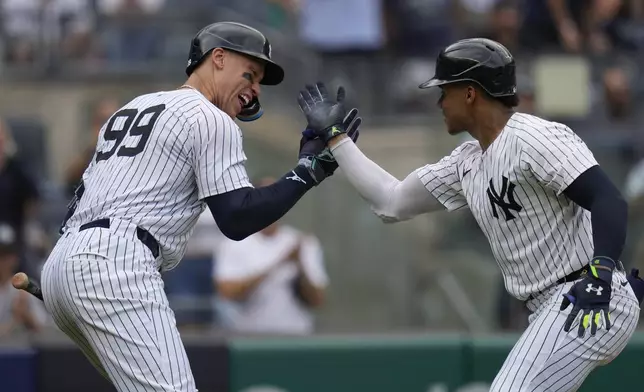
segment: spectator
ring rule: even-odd
[[[23,330],[34,332],[38,332],[47,324],[48,316],[43,305],[39,300],[24,291],[16,290],[11,283],[11,279],[13,275],[17,270],[19,259],[16,244],[16,234],[9,224],[0,223],[0,337],[4,337],[18,331]]]
[[[187,326],[204,326],[218,322],[213,319],[212,298],[216,289],[212,284],[212,278],[213,254],[224,238],[209,210],[205,210],[200,216],[196,224],[192,235],[187,243],[186,252],[182,261],[177,267],[163,274],[164,282],[167,295],[177,320],[177,324],[183,328]]]
[[[79,155],[76,156],[67,170],[65,176],[65,182],[67,194],[70,199],[76,187],[80,182],[83,173],[93,157],[95,152],[98,136],[101,129],[107,122],[112,115],[119,109],[120,105],[119,101],[114,98],[105,98],[96,105],[91,121],[91,136],[86,146]]]
[[[359,108],[365,112],[380,112],[388,107],[382,100],[386,100],[383,72],[390,74],[390,70],[383,70],[380,56],[385,47],[384,13],[380,1],[364,0],[301,0],[299,27],[302,41],[318,54],[320,61],[318,77],[332,85],[338,84],[344,86],[347,92],[347,105],[357,105],[356,97],[360,97]]]
[[[76,58],[85,56],[89,53],[93,21],[87,1],[81,0],[1,0],[0,8],[5,42],[8,46],[6,53],[6,61],[19,64],[34,63],[36,56],[62,56],[66,58]],[[43,49],[42,44],[51,49],[49,52]]]
[[[611,40],[614,42],[617,49],[621,49],[635,51],[640,51],[644,46],[644,14],[644,2],[641,0],[624,0],[620,11],[617,16],[607,27],[607,32]]]
[[[592,0],[590,7],[587,0],[523,0],[523,6],[525,10],[525,18],[523,28],[523,37],[525,46],[537,49],[548,49],[557,46],[571,53],[580,53],[584,51],[589,51],[596,54],[604,54],[612,48],[612,43],[607,34],[607,27],[617,16],[622,6],[622,0]]]
[[[629,221],[628,240],[626,248],[626,257],[625,264],[644,270],[644,159],[642,159],[628,173],[625,183],[624,195],[629,205]]]
[[[516,58],[520,50],[519,43],[521,17],[520,10],[515,0],[501,0],[496,2],[488,16],[488,22],[485,28],[485,32],[483,35],[502,44],[510,50]]]
[[[591,130],[601,137],[620,154],[622,163],[629,167],[642,157],[641,130],[644,125],[644,113],[638,109],[640,103],[634,90],[636,74],[627,72],[624,67],[612,66],[603,71],[602,77],[603,99],[603,110],[595,110],[589,118],[586,130]]]
[[[160,12],[165,4],[165,0],[98,0],[98,10],[101,16],[107,17],[108,25],[106,39],[106,45],[108,60],[113,62],[122,63],[142,61],[151,59],[159,54],[161,42],[162,30],[154,26],[154,21],[152,17]]]
[[[395,54],[400,56],[433,59],[434,55],[443,47],[450,43],[453,39],[455,34],[454,19],[456,15],[455,2],[448,0],[383,0],[388,24],[388,44]]]
[[[23,169],[16,157],[16,147],[7,124],[0,119],[0,195],[2,195],[2,203],[0,203],[0,221],[9,225],[16,234],[16,242],[20,256],[25,255],[25,229],[28,223],[36,220],[37,209],[39,198],[39,193],[36,185]]]
[[[228,327],[236,332],[259,333],[307,334],[313,332],[314,326],[312,310],[322,304],[328,279],[324,266],[322,252],[319,242],[314,236],[304,234],[290,226],[276,223],[257,233],[239,242],[225,240],[219,247],[216,253],[214,272],[215,285],[225,307]],[[260,182],[261,186],[269,185],[275,179],[267,178]]]
[[[453,0],[450,2],[457,7],[456,20],[462,33],[469,36],[474,32],[497,27],[490,23],[490,18],[495,16],[494,14],[501,10],[505,11],[516,5],[516,0]],[[475,33],[473,35],[480,35]]]

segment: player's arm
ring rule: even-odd
[[[591,218],[595,257],[605,256],[617,261],[621,255],[626,239],[628,208],[627,204],[619,191],[600,166],[596,165],[590,168],[580,175],[564,190],[564,194],[581,207],[591,212]]]
[[[374,212],[385,222],[395,222],[409,219],[420,214],[441,209],[441,204],[451,210],[466,204],[459,185],[461,184],[456,171],[457,155],[434,165],[429,165],[416,171],[400,181],[365,156],[348,137],[346,120],[342,121],[344,114],[344,89],[339,87],[336,101],[332,101],[323,82],[315,85],[307,85],[305,90],[301,91],[297,101],[307,120],[307,130],[304,134],[310,133],[312,137],[318,137],[328,145],[335,160],[345,173],[348,179],[364,199],[370,203]],[[353,109],[349,113],[358,111]]]
[[[349,181],[363,198],[370,204],[374,213],[386,223],[404,221],[424,213],[443,209],[443,205],[427,190],[416,172],[410,173],[404,180],[400,181],[366,156],[348,137],[341,135],[329,141],[329,146],[333,155]]]
[[[267,186],[255,188],[249,186],[205,198],[207,204],[222,233],[227,237],[233,240],[241,240],[277,221],[297,203],[306,192],[316,185],[315,181],[303,166],[296,166],[291,172],[287,173],[274,183]]]
[[[519,136],[522,142],[520,157],[522,169],[530,171],[541,185],[552,190],[558,195],[563,195],[581,207],[591,212],[592,231],[594,247],[594,256],[588,263],[589,273],[576,282],[564,296],[560,308],[561,312],[574,304],[564,324],[564,331],[568,333],[581,312],[582,318],[578,325],[578,336],[583,337],[586,329],[590,327],[591,336],[595,334],[603,319],[607,330],[611,328],[610,314],[610,304],[612,288],[612,275],[625,243],[627,218],[627,206],[620,193],[599,166],[592,153],[581,139],[568,128],[562,125],[547,129],[521,133]],[[588,288],[593,288],[598,291],[592,293]]]
[[[227,237],[233,240],[241,240],[273,223],[279,219],[297,203],[306,192],[321,182],[329,174],[323,165],[315,165],[315,156],[325,148],[323,143],[303,140],[300,146],[299,160],[297,165],[273,184],[258,189],[251,186],[245,167],[246,157],[242,147],[241,131],[229,117],[216,111],[211,111],[196,120],[195,125],[193,153],[198,192],[198,197],[206,202],[221,232]]]
[[[590,150],[582,140],[568,128],[562,125],[556,127],[549,129],[547,133],[529,132],[521,133],[522,147],[520,157],[522,166],[531,172],[539,182],[559,195],[563,195],[591,213],[595,257],[603,256],[615,260],[619,259],[625,242],[627,218],[627,205],[621,194],[600,167]]]

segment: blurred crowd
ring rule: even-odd
[[[318,66],[315,71],[318,78],[345,85],[360,108],[368,115],[385,115],[392,121],[436,114],[435,98],[420,94],[415,87],[433,75],[434,57],[442,47],[459,38],[481,36],[500,41],[516,55],[519,71],[520,110],[567,123],[587,142],[629,200],[631,225],[623,262],[628,265],[644,267],[644,123],[642,93],[644,89],[641,67],[644,57],[644,0],[186,0],[0,0],[0,50],[3,70],[46,70],[52,79],[70,63],[101,70],[119,70],[125,75],[133,67],[143,64],[154,73],[156,64],[174,62],[179,73],[187,52],[187,41],[199,27],[219,18],[239,16],[245,22],[268,28],[283,43],[296,43],[305,53],[287,53],[291,48],[276,48],[277,57],[312,56]],[[323,244],[314,235],[280,223],[237,244],[224,239],[207,211],[197,225],[185,262],[166,276],[166,288],[177,311],[177,321],[184,326],[215,325],[238,332],[311,333],[316,330],[314,313],[323,303],[330,279],[325,268]],[[84,146],[80,144],[62,180],[49,179],[33,162],[34,135],[47,133],[47,124],[32,125],[0,110],[0,148],[0,336],[21,328],[36,331],[48,322],[40,303],[11,289],[9,281],[14,270],[22,269],[36,276],[55,239],[57,227],[66,204],[93,154],[98,130],[123,102],[119,98],[106,97],[93,105]],[[497,327],[510,330],[521,328],[527,319],[522,304],[509,298],[499,287]],[[464,224],[479,235],[481,251],[488,252],[487,243],[467,217]],[[58,196],[52,197],[51,181],[57,182]],[[567,68],[568,75],[555,72]]]

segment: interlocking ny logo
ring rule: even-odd
[[[592,291],[595,291],[598,296],[600,296],[603,290],[603,287],[599,286],[598,287],[594,287],[591,283],[589,283],[585,291],[589,293]]]
[[[497,206],[502,209],[505,216],[506,221],[516,218],[511,212],[511,210],[518,212],[522,210],[522,207],[514,200],[514,192],[515,184],[511,183],[507,177],[502,176],[502,186],[500,194],[497,193],[494,187],[492,179],[490,179],[487,192],[492,208],[494,217],[498,219],[499,218],[497,210]]]

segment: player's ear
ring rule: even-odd
[[[471,103],[473,102],[476,95],[476,91],[474,87],[470,86],[467,86],[466,93],[466,99],[467,103]]]
[[[213,64],[216,68],[220,70],[223,69],[224,65],[224,61],[226,56],[226,53],[224,49],[220,48],[215,48],[211,53],[211,57]]]

